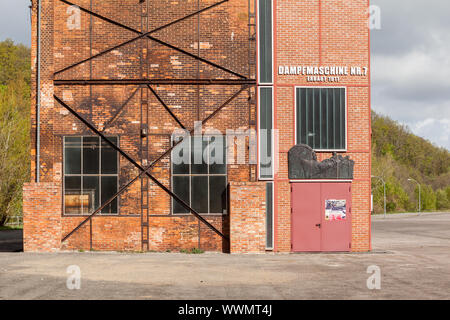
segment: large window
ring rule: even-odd
[[[273,199],[273,182],[268,182],[266,185],[266,249],[271,250],[275,249],[274,248],[274,222]]]
[[[201,214],[226,214],[227,192],[226,144],[226,139],[221,136],[200,136],[185,139],[175,147],[172,153],[172,191],[194,210]],[[176,200],[172,200],[173,214],[186,214],[190,212],[185,208]]]
[[[316,150],[333,151],[345,151],[346,147],[346,94],[344,88],[296,88],[296,140],[297,144],[306,144]]]
[[[269,84],[273,82],[273,67],[272,32],[272,0],[259,0],[258,5],[258,30],[259,34],[258,38],[259,50],[259,83]]]
[[[259,173],[260,179],[273,179],[273,146],[274,148],[273,139],[273,87],[259,87],[259,144]]]
[[[85,136],[83,137],[64,137],[64,214],[90,214],[102,204],[111,198],[118,191],[118,157],[116,151],[98,137]],[[102,210],[102,214],[118,214],[118,203],[116,198],[112,203],[107,206]],[[117,137],[108,137],[112,142],[117,144]]]

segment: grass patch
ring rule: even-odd
[[[184,249],[180,250],[180,253],[191,254],[202,254],[205,252],[202,250],[197,248],[193,248],[190,250]]]
[[[4,226],[0,226],[0,231],[11,230],[22,230],[23,228],[23,226],[13,227]]]

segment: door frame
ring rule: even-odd
[[[323,180],[314,179],[311,179],[307,180],[289,180],[290,184],[290,193],[291,219],[290,218],[291,226],[290,228],[291,232],[290,242],[291,248],[290,252],[293,253],[297,253],[299,252],[293,250],[294,233],[293,226],[294,225],[293,220],[294,218],[292,202],[292,184],[297,183],[350,183],[352,187],[351,186],[351,191],[350,195],[351,199],[352,199],[353,191],[353,180],[347,180],[349,179],[343,180],[344,179],[336,180],[329,179]],[[352,240],[352,221],[350,221],[350,244]],[[351,252],[353,248],[348,248],[350,249],[350,250],[346,252]],[[321,252],[328,252],[326,251],[318,251]],[[353,214],[351,214],[351,217],[353,217]],[[353,201],[352,201],[352,205],[353,205]],[[321,220],[322,222],[322,217]],[[346,251],[341,251],[344,252]]]

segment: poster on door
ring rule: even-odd
[[[325,220],[330,221],[336,221],[345,220],[346,218],[346,200],[325,200]]]

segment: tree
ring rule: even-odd
[[[30,49],[25,46],[20,44],[16,45],[12,40],[8,39],[0,43],[0,85],[7,85],[10,83],[15,82],[19,80],[23,80],[30,84]]]
[[[450,200],[448,197],[446,190],[440,189],[436,192],[436,198],[437,198],[436,202],[436,206],[438,210],[441,210],[450,209]],[[450,188],[450,187],[448,188],[449,190]]]
[[[412,178],[420,182],[422,189],[422,210],[434,210],[439,206],[445,206],[445,200],[442,192],[436,192],[440,189],[445,190],[447,200],[450,200],[450,151],[437,147],[428,141],[412,134],[408,127],[402,125],[388,118],[372,112],[372,174],[381,177],[386,181],[387,193],[387,209],[391,212],[417,210],[418,198],[418,187],[407,179]],[[372,185],[375,212],[379,213],[383,211],[383,190],[377,179],[372,179]]]
[[[427,185],[422,185],[421,190],[421,206],[422,211],[431,211],[436,210],[436,201],[437,199],[436,194],[433,190],[431,186]],[[418,187],[417,189],[417,194],[418,192]]]
[[[10,215],[21,215],[22,199],[22,189],[23,183],[29,179],[29,148],[30,116],[30,51],[25,47],[20,45],[16,46],[9,40],[0,43],[0,226],[4,225]]]

